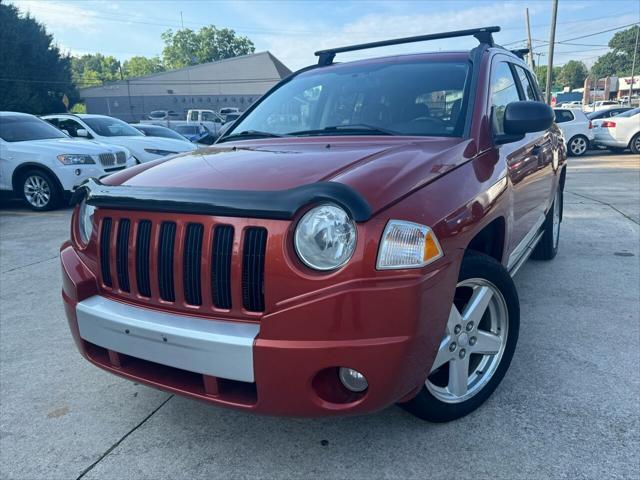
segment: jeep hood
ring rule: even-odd
[[[313,138],[277,139],[224,143],[168,159],[159,160],[125,170],[104,179],[104,184],[165,188],[169,187],[265,191],[283,190],[322,181],[340,182],[354,188],[369,204],[374,213],[430,182],[469,159],[475,151],[472,140],[458,138],[390,137],[315,137]]]

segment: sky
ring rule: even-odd
[[[268,50],[293,70],[315,63],[314,52],[319,49],[392,38],[493,25],[502,26],[502,31],[495,35],[496,42],[510,48],[525,47],[525,8],[529,9],[534,51],[539,64],[546,64],[552,0],[524,1],[435,1],[297,1],[91,0],[8,0],[44,24],[62,50],[75,55],[97,52],[124,60],[137,55],[152,56],[161,55],[163,43],[159,35],[169,29],[190,28],[196,30],[206,25],[231,28],[253,40],[257,52]],[[554,64],[561,65],[572,59],[582,60],[589,66],[607,50],[606,44],[617,30],[590,35],[640,21],[640,2],[636,0],[559,0],[556,41],[563,42],[556,45]],[[473,48],[474,39],[453,39],[442,41],[391,47],[340,55],[338,61],[373,56],[430,50],[452,50]]]

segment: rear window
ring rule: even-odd
[[[574,114],[569,110],[554,110],[555,114],[555,119],[556,123],[562,123],[572,121],[574,118]]]
[[[620,114],[616,115],[618,117],[632,117],[639,114],[640,112],[640,108],[636,108],[631,110],[630,110]]]
[[[15,142],[62,138],[68,138],[65,134],[50,124],[36,117],[30,116],[17,115],[15,116],[0,116],[0,138],[7,142]]]

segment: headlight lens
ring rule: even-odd
[[[158,149],[145,149],[144,148],[145,152],[156,155],[162,156],[166,156],[175,154],[179,152],[176,152]]]
[[[81,239],[84,244],[87,244],[89,241],[92,233],[93,227],[93,218],[95,210],[95,207],[87,204],[85,199],[80,205],[78,218],[79,224],[79,230]]]
[[[67,165],[95,164],[94,159],[90,155],[78,154],[62,154],[57,156],[57,158],[62,164]]]
[[[334,270],[347,263],[355,250],[357,238],[355,225],[348,215],[342,208],[331,205],[323,205],[312,209],[303,216],[296,227],[294,239],[295,249],[301,261],[311,268],[322,271]]]
[[[410,222],[395,220],[390,220],[384,231],[378,254],[377,269],[386,269],[419,268],[431,263],[443,256],[443,252],[435,235],[429,227]]]

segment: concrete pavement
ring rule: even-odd
[[[101,371],[80,359],[68,331],[60,298],[58,246],[68,236],[69,210],[35,215],[15,202],[0,210],[0,477],[16,479],[47,478],[282,478],[519,478],[638,478],[640,442],[640,249],[640,159],[631,155],[600,155],[570,159],[559,255],[553,262],[528,262],[516,277],[522,309],[520,340],[510,371],[494,395],[482,408],[460,421],[441,425],[423,423],[395,406],[371,416],[331,419],[295,419],[262,417],[209,406],[137,385]]]

